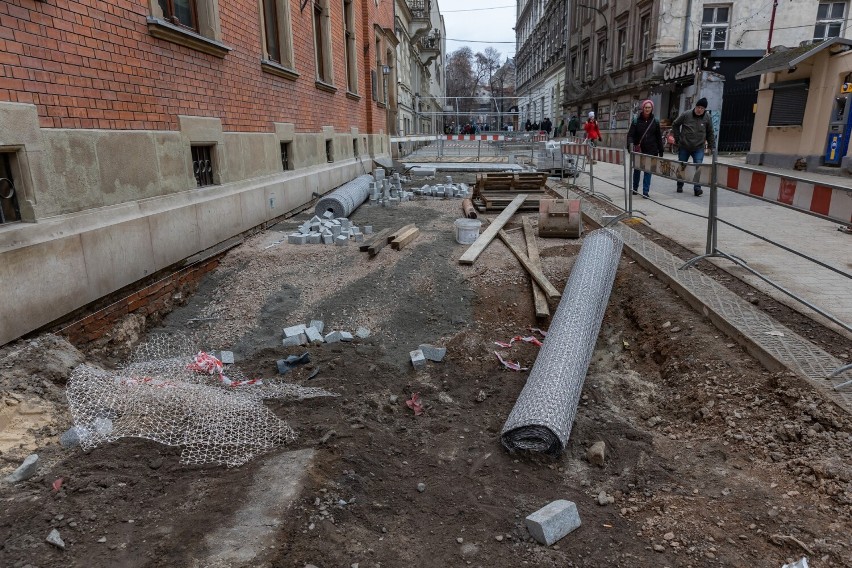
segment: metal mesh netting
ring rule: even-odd
[[[117,371],[109,371],[86,365],[75,367],[67,386],[67,398],[81,446],[87,450],[124,437],[138,437],[181,448],[181,462],[187,464],[217,464],[231,466],[242,465],[257,455],[294,440],[295,432],[265,406],[263,400],[270,398],[299,400],[321,396],[336,396],[324,389],[307,387],[276,381],[246,379],[234,365],[224,368],[218,360],[204,353],[196,353],[187,338],[155,335],[150,341],[137,349],[126,367]]]
[[[320,198],[315,207],[315,215],[321,216],[328,211],[332,211],[335,218],[341,218],[350,216],[361,204],[369,198],[370,192],[370,182],[374,181],[373,176],[366,174],[358,177],[339,187],[329,194]]]
[[[623,243],[616,233],[607,229],[598,229],[585,238],[543,345],[528,378],[501,432],[502,443],[511,451],[524,450],[543,452],[558,456],[567,445],[584,381],[614,281]]]

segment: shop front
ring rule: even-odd
[[[658,97],[661,123],[665,129],[680,114],[692,108],[699,98],[707,98],[709,105],[708,110],[713,121],[719,143],[719,150],[723,152],[747,152],[750,147],[759,80],[752,78],[737,81],[736,74],[760,59],[765,53],[760,50],[696,50],[664,61],[663,82],[652,89],[652,98]]]

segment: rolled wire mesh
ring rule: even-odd
[[[374,181],[372,175],[361,175],[336,189],[327,195],[320,198],[315,207],[315,215],[321,216],[328,211],[332,211],[335,218],[349,217],[364,201],[368,199],[370,192],[370,183]]]
[[[527,380],[502,430],[501,439],[504,446],[511,451],[524,450],[543,452],[557,456],[563,451],[568,441],[583,385],[613,284],[623,243],[616,233],[607,229],[598,229],[585,238],[543,345]]]
[[[110,371],[86,365],[75,367],[67,386],[67,399],[81,445],[86,450],[126,437],[138,437],[181,448],[181,462],[188,464],[242,465],[257,455],[294,440],[296,435],[289,425],[270,411],[262,401],[267,398],[300,399],[334,395],[324,390],[269,380],[257,381],[247,380],[237,368],[230,366],[213,373],[198,370],[193,364],[197,357],[186,339],[179,336],[156,336],[136,350],[127,366],[117,371]]]

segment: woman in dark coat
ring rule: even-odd
[[[627,135],[627,148],[636,153],[640,153],[655,156],[663,156],[662,134],[659,123],[653,113],[654,105],[650,99],[642,102],[641,111],[633,120]],[[644,172],[642,192],[644,198],[648,198],[651,180],[651,173]],[[638,193],[640,170],[634,168],[632,179],[632,189],[634,195]]]

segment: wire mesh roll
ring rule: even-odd
[[[370,182],[375,181],[371,175],[361,175],[336,189],[329,194],[320,198],[315,207],[315,215],[321,216],[328,211],[332,212],[336,218],[347,217],[353,213],[363,202],[367,200],[370,194]]]
[[[558,456],[567,445],[585,378],[614,281],[623,243],[617,234],[607,229],[599,229],[589,234],[584,241],[543,345],[523,389],[502,430],[501,439],[504,446],[511,451],[522,450],[540,452]]]

